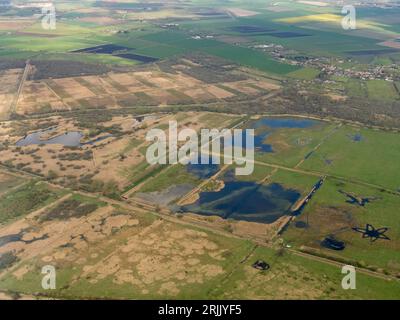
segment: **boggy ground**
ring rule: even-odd
[[[0,128],[0,133],[2,137],[0,163],[8,167],[32,173],[68,187],[81,188],[87,191],[101,192],[111,196],[115,196],[130,189],[136,181],[142,179],[142,176],[150,175],[154,168],[149,166],[145,158],[147,147],[150,143],[145,140],[147,132],[153,128],[157,128],[168,131],[168,121],[177,121],[179,130],[190,128],[198,131],[202,128],[210,126],[218,128],[230,126],[241,117],[222,114],[215,114],[204,112],[183,112],[185,113],[149,115],[144,117],[122,116],[110,117],[97,122],[85,122],[78,120],[56,116],[40,120],[26,120],[18,122],[4,122]],[[16,143],[31,133],[48,129],[53,127],[53,130],[44,132],[40,137],[42,141],[63,135],[68,132],[80,132],[83,136],[80,142],[85,145],[74,147],[70,147],[57,144],[40,144],[24,146],[16,146]],[[91,141],[95,143],[84,144]]]
[[[0,290],[2,298],[11,299],[76,298],[126,298],[143,299],[166,298],[245,298],[256,299],[273,298],[298,299],[337,298],[395,298],[399,293],[397,283],[361,274],[357,277],[358,290],[343,290],[340,285],[342,276],[340,267],[298,257],[282,250],[258,247],[250,242],[160,218],[141,209],[127,209],[96,199],[70,193],[53,204],[31,213],[23,218],[0,227],[0,263]],[[42,276],[41,270],[46,264],[56,267],[56,290],[45,291],[41,286]],[[259,258],[270,263],[271,269],[267,271],[256,270],[250,266]],[[4,264],[4,257],[9,257],[8,265]]]

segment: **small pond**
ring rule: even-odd
[[[17,146],[42,145],[41,144],[45,145],[56,144],[62,145],[68,147],[77,147],[90,144],[93,144],[100,141],[112,136],[111,134],[108,134],[89,141],[87,142],[81,143],[81,140],[84,136],[81,132],[75,131],[66,132],[57,136],[47,139],[43,139],[42,136],[46,133],[54,129],[45,130],[36,132],[29,134],[17,142],[16,145]]]

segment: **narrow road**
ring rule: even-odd
[[[17,92],[11,105],[10,111],[12,115],[13,114],[16,113],[18,102],[20,96],[22,92],[24,84],[29,74],[30,68],[31,70],[30,60],[27,60],[26,63],[25,67]]]
[[[178,163],[172,164],[159,172],[157,175],[149,178],[137,185],[136,185],[127,191],[123,194],[122,193],[122,198],[127,199],[135,192],[140,189],[140,187],[146,183],[149,179],[153,179],[160,175],[162,173],[169,168],[175,165],[179,164],[179,161]],[[231,130],[237,128],[243,124],[245,120],[243,120],[236,124],[235,124],[230,128]],[[189,194],[193,194],[195,190],[192,190],[186,195],[182,198],[187,198]],[[211,146],[213,141],[220,138],[221,137],[215,137],[217,138],[211,140],[210,144]],[[202,183],[201,186],[200,186],[196,188],[197,190],[201,187],[205,185],[207,183]],[[210,181],[213,177],[209,178],[206,182]],[[216,174],[217,175],[219,174],[221,170]],[[167,153],[169,151],[166,151],[166,155]],[[183,200],[181,199],[180,203]],[[145,143],[141,144],[144,145]]]
[[[78,194],[92,198],[95,198],[106,203],[119,206],[119,207],[134,211],[139,211],[143,213],[150,213],[160,218],[170,222],[179,224],[180,225],[198,228],[223,236],[232,238],[250,240],[247,238],[243,237],[207,226],[198,221],[192,222],[182,220],[169,214],[161,213],[168,211],[156,212],[155,207],[150,204],[145,203],[145,207],[141,207],[125,201],[111,199],[100,195],[81,191],[74,191],[59,185],[44,181],[46,183],[51,186],[71,192],[62,198],[57,200],[56,203],[57,203],[68,198],[73,193]],[[345,264],[333,260],[302,252],[292,249],[285,249],[294,254],[323,263],[341,267]],[[392,276],[362,268],[357,268],[358,271],[367,275],[387,280],[394,280],[398,281],[400,280]],[[261,246],[271,248],[271,246],[266,243],[257,241],[253,241],[256,246]],[[55,203],[53,203],[48,206],[53,206]],[[25,175],[25,172],[21,172]],[[38,210],[44,210],[42,208]]]
[[[307,253],[293,249],[285,249],[294,254],[302,257],[316,261],[327,264],[339,267],[340,268],[347,264],[339,262],[338,262],[334,260]],[[393,276],[388,275],[381,273],[369,270],[364,268],[356,267],[356,271],[363,274],[377,278],[378,278],[391,281],[400,281],[399,279]]]
[[[177,203],[178,205],[182,205],[184,202],[195,194],[197,193],[206,185],[211,181],[216,179],[231,165],[224,165],[218,172],[211,177],[205,180],[201,183],[195,188],[181,198]]]
[[[216,101],[214,102],[204,103],[200,104],[198,103],[186,104],[166,105],[165,108],[176,108],[180,109],[184,108],[189,110],[186,111],[194,111],[189,109],[194,107],[196,111],[200,108],[207,110],[206,108],[221,108],[221,101]],[[263,98],[269,99],[278,94],[278,92],[272,92],[264,96],[253,98],[255,99],[243,99],[231,102],[229,101],[225,101],[222,103],[226,106],[232,105],[236,105],[239,103],[255,103],[259,102]],[[57,111],[51,111],[53,112],[34,114],[27,114],[26,117],[30,119],[38,119],[47,118],[56,115],[60,112]],[[130,110],[135,111],[139,108],[160,109],[159,107],[152,105],[139,105],[141,106],[129,107],[120,107],[116,110],[120,111],[124,110],[128,111]],[[72,113],[78,112],[82,110],[76,109],[72,109],[64,112],[62,114],[68,116]],[[100,112],[104,112],[104,109],[100,108],[93,108],[85,111],[94,112],[98,111]]]
[[[97,198],[107,203],[114,204],[133,211],[139,211],[147,213],[151,210],[151,213],[161,218],[171,222],[194,227],[199,227],[205,230],[228,237],[244,239],[242,237],[207,226],[197,221],[193,222],[185,221],[171,215],[168,210],[164,209],[157,211],[157,207],[147,203],[138,203],[134,201],[125,201],[115,200],[100,196],[95,194],[78,191],[76,193],[82,194],[93,198]],[[362,185],[389,192],[395,194],[400,195],[400,192],[395,191],[381,186],[348,178],[316,171],[304,170],[298,168],[299,164],[294,168],[288,167],[281,165],[269,163],[253,160],[254,164],[271,167],[276,171],[279,169],[313,176],[317,177],[326,176],[330,178],[339,180],[360,185]],[[311,254],[292,249],[285,249],[292,253],[302,257],[339,267],[343,266],[344,264],[331,259],[321,257]],[[367,275],[387,280],[398,280],[397,278],[377,272],[362,268],[357,268],[358,271]],[[18,97],[22,90],[24,81],[29,73],[29,62],[28,60],[20,85]],[[14,170],[25,174],[42,180],[44,178],[21,170]],[[321,146],[323,141],[329,137],[329,134],[321,143],[316,146],[315,150]],[[270,247],[268,244],[259,244],[266,247]],[[64,187],[56,185],[59,189]],[[242,125],[240,123],[235,126]],[[334,134],[333,130],[330,134]],[[17,97],[16,102],[19,101]],[[213,154],[218,156],[220,154]],[[3,167],[10,169],[4,166]]]
[[[332,129],[313,149],[308,153],[308,157],[309,156],[313,153],[317,151],[327,139],[331,137],[334,133],[338,131],[341,126],[342,128],[342,123]],[[298,168],[306,159],[306,157],[305,157],[293,168]]]

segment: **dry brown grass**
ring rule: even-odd
[[[0,237],[22,232],[24,240],[36,239],[47,234],[47,238],[27,243],[21,241],[9,243],[0,248],[0,253],[14,250],[20,260],[10,271],[9,275],[16,281],[24,281],[24,277],[37,267],[34,265],[51,264],[59,268],[73,266],[74,274],[68,286],[72,287],[81,280],[88,286],[111,280],[116,288],[128,284],[137,295],[155,294],[171,297],[177,296],[184,287],[202,284],[226,272],[221,264],[226,260],[225,254],[227,249],[204,232],[187,228],[162,220],[157,220],[141,213],[117,210],[108,205],[82,217],[65,220],[55,220],[37,223],[36,217],[43,215],[46,209],[31,214],[25,218],[0,229]]]
[[[72,109],[79,108],[116,108],[139,105],[156,105],[160,106],[193,103],[208,103],[233,98],[235,93],[201,81],[180,71],[175,74],[160,71],[151,67],[146,71],[142,71],[119,73],[111,72],[105,75],[87,76],[36,81],[26,81],[18,105],[17,113],[27,114],[46,111]],[[250,79],[241,81],[220,83],[250,97],[265,94],[265,90],[268,91],[280,89],[278,85],[265,80]],[[188,59],[184,59],[185,65],[177,63],[174,67],[184,66],[186,70],[196,66],[187,63]]]
[[[119,24],[123,22],[124,21],[120,20],[105,16],[101,16],[97,17],[84,17],[79,19],[79,21],[85,22],[89,22],[94,23],[101,25],[112,25]]]
[[[79,179],[90,174],[93,180],[97,180],[105,182],[114,181],[119,189],[122,190],[132,183],[133,175],[137,167],[146,161],[142,148],[150,144],[145,138],[150,128],[158,128],[167,129],[171,120],[177,121],[179,130],[190,128],[198,131],[202,128],[210,127],[225,128],[238,117],[230,115],[208,113],[188,112],[160,116],[147,117],[144,121],[140,123],[130,116],[119,116],[98,125],[105,127],[118,126],[122,134],[120,137],[114,136],[98,142],[94,145],[86,145],[80,148],[72,149],[59,145],[34,145],[17,148],[15,145],[23,136],[10,136],[11,127],[0,127],[0,136],[2,140],[9,142],[10,146],[0,153],[0,162],[5,163],[11,159],[13,166],[36,173],[46,177],[51,172],[57,173],[56,183],[70,183],[75,179]],[[89,129],[79,127],[76,122],[63,117],[53,117],[43,120],[30,120],[22,122],[21,126],[36,126],[41,125],[45,128],[46,121],[57,122],[57,127],[51,131],[44,133],[40,138],[44,140],[72,131],[80,131],[84,136],[81,142],[88,141],[104,135],[108,132],[100,132],[97,136],[89,137]],[[84,154],[88,152],[92,153],[88,159],[84,159]],[[76,154],[72,159],[71,153]],[[63,160],[66,156],[70,160]]]
[[[398,49],[400,49],[400,42],[398,41],[385,41],[377,44],[387,47]]]
[[[0,31],[15,31],[22,30],[36,22],[32,19],[18,19],[12,18],[14,19],[1,19],[0,22]]]
[[[9,114],[11,106],[18,88],[19,82],[22,75],[23,69],[7,69],[9,70],[0,71],[0,84],[1,82],[0,91],[0,118],[3,118]]]

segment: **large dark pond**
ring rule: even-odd
[[[263,185],[250,181],[238,181],[234,175],[231,169],[222,178],[224,181],[225,185],[220,191],[201,192],[198,199],[195,203],[180,207],[179,210],[183,212],[191,212],[203,215],[216,215],[226,219],[244,220],[246,221],[264,223],[271,223],[283,216],[292,214],[291,209],[301,195],[299,191],[292,189],[288,189],[278,183],[272,183],[267,185]],[[262,119],[251,121],[246,127],[255,129],[255,138],[254,136],[255,150],[263,152],[273,152],[273,146],[264,142],[267,136],[277,129],[284,128],[308,128],[320,123],[317,121],[308,119],[290,118],[262,118]],[[191,165],[187,166],[187,170],[203,179],[207,179],[219,171],[219,165]],[[243,135],[243,142],[246,140]]]
[[[290,189],[286,189],[281,185],[277,183],[273,183],[268,185],[260,185],[255,182],[239,181],[227,181],[224,188],[217,192],[202,192],[199,199],[193,204],[181,207],[182,212],[191,212],[203,215],[217,215],[225,219],[243,220],[247,221],[265,223],[272,223],[282,216],[290,214],[290,209],[295,202],[299,199],[300,193],[295,190]]]
[[[213,162],[215,163],[216,161],[215,157],[209,156],[208,160],[209,164],[201,164],[201,157],[199,156],[198,160],[198,164],[188,164],[186,167],[187,171],[193,174],[199,178],[202,179],[207,179],[213,176],[220,170],[220,166],[219,164],[213,164]]]
[[[108,54],[127,59],[141,62],[145,63],[149,63],[157,61],[158,59],[153,57],[136,54],[128,52],[135,49],[123,46],[112,44],[102,44],[104,45],[95,46],[81,49],[72,51],[72,53],[80,53],[103,54]]]

